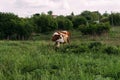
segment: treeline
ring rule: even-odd
[[[70,15],[66,16],[60,15],[61,16],[53,15],[52,11],[48,11],[48,14],[41,13],[41,14],[38,13],[34,14],[29,18],[23,18],[19,17],[16,15],[12,13],[6,13],[0,12],[0,39],[4,39],[21,40],[30,39],[33,34],[45,33],[48,32],[56,30],[71,30],[75,29],[80,31],[84,34],[97,35],[95,34],[100,35],[101,33],[105,33],[109,31],[110,27],[110,25],[115,26],[120,26],[120,13],[115,13],[109,14],[107,13],[101,14],[97,11],[92,12],[90,11],[84,11],[80,14],[78,15],[74,15],[73,11]]]

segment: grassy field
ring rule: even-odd
[[[53,46],[53,44],[50,40],[50,38],[51,34],[47,35],[40,35],[33,37],[33,40],[29,41],[0,41],[0,80],[120,80],[120,28],[118,27],[114,27],[116,28],[112,28],[108,35],[107,33],[103,36],[97,37],[99,36],[83,36],[78,32],[72,31],[71,41],[71,45],[62,45],[61,48],[56,51]]]

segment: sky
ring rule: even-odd
[[[115,12],[120,12],[120,1],[118,0],[0,0],[0,12],[10,12],[15,14],[21,17],[27,17],[31,16],[36,13],[41,13],[43,12],[47,14],[48,11],[52,11],[53,13],[53,15],[69,15],[73,12],[75,15],[79,14],[84,11],[86,10],[93,11],[99,11],[101,13],[105,13],[107,11],[108,13]]]

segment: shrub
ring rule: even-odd
[[[83,53],[88,51],[88,46],[84,44],[76,45],[72,44],[72,45],[65,46],[59,50],[61,51],[65,53],[71,52],[70,53],[72,52],[73,53]]]
[[[95,52],[98,51],[100,51],[102,48],[103,47],[101,42],[93,42],[89,44],[88,47],[89,49]]]
[[[65,30],[63,29],[68,30],[73,29],[73,25],[72,21],[71,21],[63,16],[59,16],[55,19],[57,20],[58,28],[60,30],[62,29]]]
[[[76,29],[80,26],[78,25],[86,25],[87,21],[85,17],[81,16],[77,16],[73,18],[73,21],[72,19],[74,29]]]
[[[34,16],[31,18],[33,20],[33,24],[36,26],[36,30],[34,30],[38,33],[45,33],[50,31],[55,30],[59,27],[58,26],[57,22],[51,15],[41,14],[42,15]]]
[[[108,54],[119,54],[120,52],[119,48],[115,46],[109,46],[105,48],[104,51],[105,52]]]
[[[102,42],[90,42],[92,43],[88,43],[76,44],[78,45],[74,44],[68,45],[61,47],[58,51],[65,53],[76,53],[74,54],[87,53],[85,52],[89,53],[87,52],[98,53],[102,52],[100,53],[114,54],[119,54],[120,52],[120,47],[118,46],[105,46],[107,45],[100,43]]]
[[[88,26],[82,25],[79,26],[79,30],[83,33],[81,34],[88,35],[100,35],[105,33],[109,33],[108,32],[110,29],[110,25],[107,23],[102,23],[98,24],[89,24]]]

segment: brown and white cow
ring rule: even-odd
[[[52,37],[52,41],[56,42],[55,43],[55,47],[58,48],[60,47],[60,44],[68,43],[69,45],[70,41],[69,38],[70,40],[70,32],[69,32],[65,30],[66,31],[57,31],[53,33]]]

